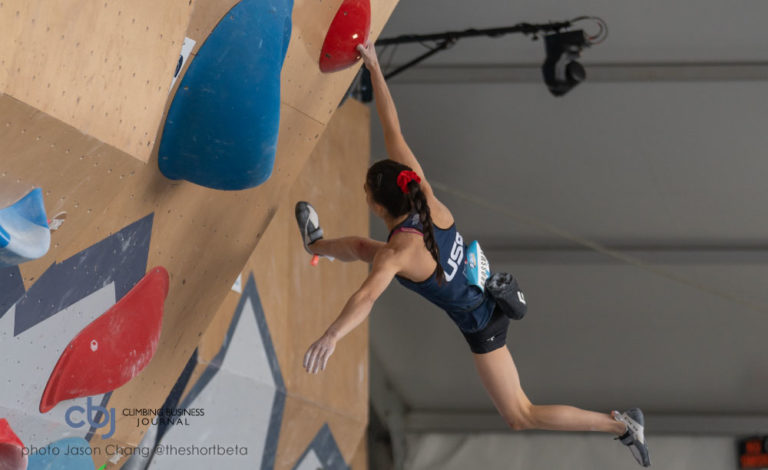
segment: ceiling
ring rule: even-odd
[[[529,316],[511,326],[507,339],[527,393],[534,402],[571,404],[601,410],[639,405],[651,414],[768,415],[768,349],[765,335],[768,330],[768,216],[768,187],[763,180],[768,173],[768,80],[664,81],[585,82],[560,99],[552,97],[539,82],[407,83],[407,73],[390,83],[405,136],[467,240],[480,240],[495,271],[510,271],[518,277],[529,301]],[[727,7],[720,1],[636,2],[582,1],[573,3],[486,1],[480,9],[475,2],[422,0],[400,3],[381,37],[566,19],[586,14],[602,16],[611,30],[606,42],[584,52],[584,64],[610,64],[767,63],[768,33],[761,23],[768,15],[768,2],[742,1]],[[412,412],[494,412],[478,378],[464,340],[445,314],[400,286],[392,285],[375,306],[371,321],[371,347],[389,381]],[[466,39],[423,65],[534,65],[543,61],[543,46],[517,35],[496,39]],[[372,158],[386,156],[378,122],[373,118]],[[391,63],[403,63],[420,51],[418,46],[400,48]],[[372,236],[384,238],[384,225],[374,220]]]
[[[609,35],[605,43],[585,51],[585,62],[651,63],[668,62],[765,62],[768,57],[768,44],[764,19],[768,13],[768,7],[763,0],[743,0],[734,4],[726,4],[719,0],[633,1],[586,0],[564,3],[556,0],[524,1],[486,0],[480,3],[455,0],[401,0],[387,24],[380,38],[409,34],[424,34],[456,30],[510,26],[521,22],[540,23],[569,20],[581,16],[599,16],[608,23]],[[498,39],[482,38],[462,40],[450,51],[439,53],[429,63],[540,63],[543,59],[543,46],[518,35]],[[404,56],[409,56],[405,46],[401,46]],[[413,50],[417,52],[421,46],[415,45]]]

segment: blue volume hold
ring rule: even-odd
[[[30,451],[27,470],[92,470],[95,466],[91,455],[93,452],[88,441],[78,437],[76,438],[65,438],[50,444],[44,448]]]
[[[280,74],[290,38],[293,0],[241,0],[219,23],[199,50],[178,88],[166,120],[160,145],[158,163],[160,171],[169,179],[183,179],[213,189],[236,190],[254,187],[266,181],[272,174],[278,137],[280,108]]]
[[[30,192],[20,200],[10,206],[0,210],[0,268],[15,266],[24,262],[42,257],[48,252],[50,245],[50,232],[47,221],[42,191],[39,187]]]

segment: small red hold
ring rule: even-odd
[[[111,391],[125,384],[138,374],[150,361],[156,350],[160,335],[164,304],[169,289],[169,275],[164,267],[156,267],[143,277],[128,293],[106,312],[89,324],[67,345],[52,372],[42,396],[39,409],[41,413],[45,413],[64,400],[101,394]]]
[[[367,41],[370,30],[371,15],[370,0],[344,0],[336,14],[330,26],[321,50],[319,62],[320,70],[325,73],[335,72],[349,67],[355,64],[361,57],[355,46],[363,44]]]
[[[27,469],[28,457],[23,453],[24,445],[14,432],[6,419],[0,419],[0,469],[7,470],[23,470]]]

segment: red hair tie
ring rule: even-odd
[[[413,171],[409,170],[403,170],[398,174],[397,181],[397,185],[399,186],[403,193],[408,193],[408,185],[411,181],[421,182],[421,179],[417,173]]]

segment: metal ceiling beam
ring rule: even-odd
[[[748,247],[742,248],[726,247],[690,247],[644,246],[609,246],[611,250],[642,260],[644,264],[673,266],[684,265],[760,265],[768,266],[768,247]],[[540,265],[606,265],[625,264],[620,260],[584,247],[502,246],[488,244],[482,248],[489,259],[496,263],[506,263]]]
[[[726,62],[724,63],[643,63],[585,64],[588,82],[692,82],[768,80],[768,62]],[[538,83],[542,82],[541,64],[430,64],[415,67],[391,80],[393,84],[461,84],[484,83]]]
[[[653,424],[647,428],[647,434],[708,435],[719,435],[736,436],[768,434],[768,415],[688,415],[666,414],[646,414],[646,423]],[[411,411],[405,415],[405,433],[495,433],[512,432],[501,417],[495,412],[482,413],[430,412]]]

